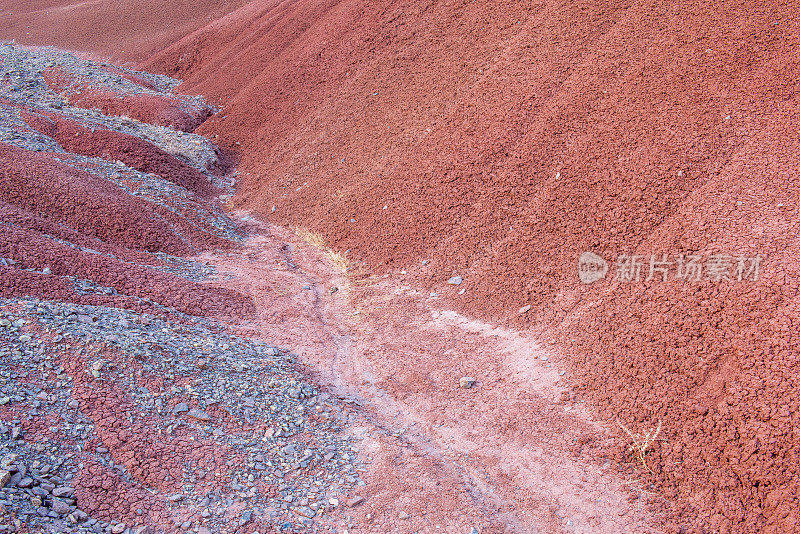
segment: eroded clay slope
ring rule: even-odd
[[[653,474],[645,473],[675,505],[676,529],[694,516],[706,530],[746,532],[794,530],[797,504],[795,359],[797,355],[797,150],[798,8],[797,4],[716,2],[503,2],[361,1],[252,3],[183,39],[146,63],[187,80],[186,89],[208,95],[225,109],[200,129],[241,154],[243,179],[238,202],[275,222],[300,224],[320,232],[335,246],[378,271],[406,272],[449,299],[456,309],[538,331],[572,359],[577,384],[611,425],[618,421],[641,434],[663,422],[662,438],[650,451]],[[672,262],[667,281],[612,282],[619,254],[641,254],[647,270],[653,253]],[[734,281],[722,279],[675,280],[679,255],[728,256],[722,271]],[[578,282],[577,257],[589,249],[612,263],[606,280],[587,286]],[[762,257],[759,276],[739,281],[735,271],[739,259]],[[445,284],[454,274],[464,277],[460,287]]]

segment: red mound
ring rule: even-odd
[[[126,116],[144,122],[172,128],[182,131],[191,132],[211,115],[212,111],[205,105],[188,101],[178,95],[168,94],[134,93],[116,90],[107,86],[98,86],[96,78],[81,79],[57,68],[52,68],[43,74],[45,80],[52,91],[67,96],[71,105],[87,109],[99,109],[104,115],[117,116]],[[126,73],[122,77],[146,89],[151,88],[150,84]]]
[[[19,44],[38,45],[52,45],[67,49],[91,52],[117,59],[134,60],[143,58],[212,20],[245,4],[246,0],[104,0],[88,2],[79,2],[64,0],[1,0],[0,34],[5,39],[15,39]]]
[[[297,224],[322,232],[331,243],[378,269],[409,269],[453,300],[453,305],[488,317],[538,327],[571,357],[580,385],[611,423],[617,418],[638,433],[662,423],[665,442],[654,442],[648,458],[658,490],[675,502],[675,528],[729,532],[786,532],[796,529],[799,441],[793,431],[800,405],[796,395],[798,339],[791,334],[798,320],[797,157],[798,81],[798,6],[681,2],[668,7],[642,2],[564,2],[552,4],[382,1],[298,2],[255,1],[166,49],[145,65],[186,79],[183,90],[216,98],[226,109],[199,129],[216,135],[226,148],[241,149],[244,204],[277,222]],[[765,256],[758,282],[683,281],[579,284],[575,262],[583,250],[591,250],[612,261],[621,253],[685,255]],[[444,283],[455,273],[464,277],[462,297]],[[518,310],[529,303],[533,308],[520,318]]]
[[[125,192],[107,181],[54,160],[42,154],[33,153],[7,144],[0,144],[0,200],[32,213],[42,218],[66,225],[82,233],[117,245],[143,249],[152,252],[160,251],[175,254],[187,253],[189,248],[176,232],[144,201],[132,198]]]
[[[23,116],[28,124],[42,133],[54,139],[65,149],[78,154],[114,161],[118,159],[130,167],[146,173],[152,173],[201,195],[208,195],[212,193],[212,188],[207,177],[202,173],[152,144],[144,140],[124,133],[98,128],[91,128],[70,120],[58,117],[54,114],[42,114],[26,112]]]
[[[140,121],[173,128],[190,133],[210,115],[210,111],[206,109],[200,109],[192,112],[175,107],[171,99],[159,96],[145,95],[129,95],[122,99],[119,95],[90,88],[86,88],[72,104],[76,106],[90,109],[95,108],[107,115],[116,116],[127,116]]]
[[[214,288],[150,269],[148,265],[163,266],[167,264],[137,251],[162,252],[182,254],[202,249],[207,242],[219,246],[225,244],[217,239],[200,240],[202,233],[172,212],[129,195],[109,182],[55,161],[46,154],[36,154],[0,143],[0,220],[4,229],[0,245],[0,257],[15,261],[13,267],[0,267],[0,293],[6,296],[36,295],[44,298],[98,305],[113,305],[160,314],[158,304],[187,313],[214,316],[242,317],[251,314],[254,309],[251,299],[227,290]],[[86,280],[117,291],[113,294],[81,293],[76,291],[75,279]],[[195,237],[195,245],[190,249],[185,235]],[[51,269],[49,274],[43,274],[45,268]]]
[[[121,77],[131,82],[153,91],[157,91],[157,88],[149,81],[142,76],[113,65],[106,66],[106,71],[113,75]]]

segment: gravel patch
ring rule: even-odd
[[[125,528],[149,526],[147,510],[130,510],[115,517],[113,508],[95,505],[106,497],[92,485],[93,473],[108,471],[134,493],[143,493],[164,506],[159,519],[167,518],[179,529],[187,522],[218,532],[229,532],[250,522],[274,528],[326,531],[325,517],[361,485],[356,448],[339,434],[346,416],[338,400],[319,390],[304,374],[289,351],[227,334],[222,325],[195,317],[179,323],[114,308],[80,306],[29,299],[1,299],[0,304],[0,458],[0,479],[8,473],[0,499],[7,521],[0,529],[11,533],[25,526],[47,532],[103,532],[125,523]],[[166,470],[164,483],[142,473],[140,465],[155,466],[152,462],[177,464]],[[163,454],[167,449],[155,447],[154,435],[159,443],[177,444],[169,449],[179,458],[177,463]],[[205,458],[179,445],[187,440],[197,443]],[[108,419],[123,419],[124,426]]]

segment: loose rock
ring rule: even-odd
[[[473,377],[469,376],[465,376],[461,378],[460,377],[459,383],[461,388],[464,389],[469,389],[473,387],[476,381],[477,380]]]

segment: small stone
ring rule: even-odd
[[[22,429],[19,427],[14,427],[12,430],[11,438],[12,440],[16,440],[20,438],[22,434]]]
[[[52,510],[59,515],[67,515],[70,511],[70,506],[65,502],[59,499],[55,498],[52,501]]]
[[[304,506],[294,509],[295,513],[303,517],[309,518],[309,519],[313,518],[316,514],[314,510],[307,506]]]
[[[52,491],[53,496],[58,497],[71,497],[74,493],[75,489],[69,486],[61,486],[59,487],[55,487]]]
[[[480,533],[477,528],[473,526],[470,531],[469,534],[480,534]]]
[[[166,499],[172,502],[176,502],[182,500],[184,496],[182,494],[178,493],[170,496]]]
[[[181,402],[175,406],[172,411],[172,415],[176,415],[187,412],[189,411],[189,407],[186,402]]]
[[[461,388],[464,389],[469,389],[473,387],[476,381],[475,377],[465,376],[460,379],[459,383]]]
[[[31,487],[33,483],[33,479],[29,477],[23,477],[17,485],[21,488],[25,489]]]
[[[16,471],[17,460],[19,460],[19,455],[12,452],[11,454],[6,454],[0,462],[0,469],[3,469],[7,471]]]
[[[352,508],[357,506],[364,502],[364,498],[360,496],[355,496],[347,500],[347,506]]]
[[[532,306],[530,305],[526,305],[519,309],[519,314],[521,315],[526,313],[532,309]]]
[[[200,526],[202,527],[199,527],[197,534],[212,534],[211,530],[204,526]]]
[[[0,405],[5,405],[9,403],[11,399],[7,396],[5,396],[0,398]]]
[[[4,470],[0,471],[0,488],[5,487],[5,486],[11,479],[11,473],[7,470]]]
[[[463,278],[460,276],[453,276],[448,280],[448,284],[453,285],[459,285],[463,282]]]
[[[252,511],[250,510],[245,510],[242,514],[242,515],[239,521],[239,526],[243,526],[250,522],[252,518]]]
[[[18,458],[19,460],[19,455],[15,453],[11,453],[4,456],[0,462],[0,469],[5,470],[12,471],[11,465],[16,465]]]
[[[77,409],[79,407],[79,403],[77,400],[73,399],[68,402],[68,407],[73,409]]]
[[[112,534],[122,534],[125,530],[127,528],[125,523],[119,523],[113,526],[112,526],[111,530]]]
[[[411,518],[411,516],[407,513],[404,511],[400,511],[398,517],[402,520],[407,520]]]
[[[207,422],[210,420],[210,416],[204,411],[199,409],[193,408],[186,414],[188,418],[189,417],[200,421]]]

